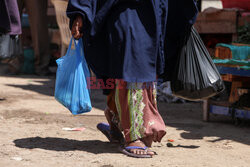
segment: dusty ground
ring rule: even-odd
[[[109,144],[106,139],[95,127],[98,122],[105,121],[103,114],[103,110],[105,106],[105,97],[101,95],[101,91],[92,91],[92,99],[94,108],[92,112],[79,116],[73,116],[53,98],[54,84],[54,78],[40,78],[31,76],[5,77],[0,77],[0,167],[93,167],[141,167],[153,166],[184,167],[250,167],[250,129],[249,125],[238,127],[234,126],[227,118],[214,117],[210,123],[201,122],[201,103],[173,104],[159,104],[160,111],[167,125],[166,128],[168,133],[164,138],[161,144],[157,143],[153,145],[153,148],[159,155],[151,159],[138,159],[130,158],[118,152],[117,145]],[[63,127],[85,127],[86,131],[80,132],[62,131]],[[168,139],[175,139],[174,143],[175,147],[170,148],[166,146]]]

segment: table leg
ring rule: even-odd
[[[209,120],[209,100],[204,100],[203,103],[203,121],[204,121],[208,122]]]

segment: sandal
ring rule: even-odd
[[[151,150],[146,146],[145,146],[144,142],[142,142],[141,140],[137,140],[132,142],[129,144],[133,143],[136,145],[124,146],[123,147],[121,146],[119,147],[119,151],[128,156],[136,158],[151,158],[154,156],[152,155],[157,155],[157,153]],[[145,154],[143,154],[133,153],[132,150],[143,150]],[[137,146],[136,144],[137,142]]]
[[[128,156],[136,158],[152,158],[152,155],[146,154],[137,154],[130,151],[133,149],[142,150],[146,150],[144,151],[148,152],[148,147],[144,146],[146,147],[132,146],[124,147],[120,146],[119,149],[119,151]]]
[[[124,138],[122,133],[118,131],[111,131],[110,128],[109,124],[104,123],[100,123],[97,125],[97,129],[103,133],[111,143],[117,143],[124,144]]]

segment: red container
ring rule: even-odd
[[[240,8],[246,10],[250,10],[250,0],[222,0],[223,8]]]

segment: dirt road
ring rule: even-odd
[[[42,78],[31,76],[10,76],[6,77],[0,76],[0,167],[141,167],[166,167],[250,167],[250,126],[236,127],[226,118],[216,117],[212,118],[213,122],[207,123],[201,121],[201,103],[173,104],[159,104],[160,111],[167,125],[166,128],[168,133],[164,138],[162,142],[154,144],[152,149],[160,154],[151,159],[136,159],[127,157],[119,152],[116,145],[110,144],[102,134],[96,130],[96,124],[101,121],[105,121],[103,110],[105,106],[105,98],[100,91],[92,91],[92,100],[94,108],[90,113],[79,116],[72,116],[68,110],[54,100],[53,94],[54,90],[54,78]],[[86,127],[84,131],[80,132],[64,131],[63,127]],[[166,146],[168,139],[175,139],[174,146],[170,148]]]

